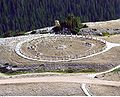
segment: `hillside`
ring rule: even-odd
[[[84,23],[82,24],[87,24],[85,25],[89,26],[89,28],[98,28],[111,29],[120,29],[120,19],[115,20],[106,21],[96,22],[90,22]]]
[[[80,16],[82,22],[91,22],[108,20],[120,18],[120,11],[119,13],[120,7],[120,0],[0,0],[0,34],[4,33],[8,31],[17,31],[15,32],[24,31],[28,31],[33,29],[37,29],[43,27],[50,26],[54,24],[54,20],[57,19],[61,20],[65,18],[68,14],[72,13],[76,15],[76,16]]]

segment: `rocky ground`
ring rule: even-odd
[[[14,49],[16,45],[19,41],[22,41],[26,39],[31,38],[38,36],[40,35],[30,35],[28,36],[24,36],[12,38],[0,39],[0,54],[1,52],[0,57],[0,62],[1,64],[8,63],[15,65],[22,66],[32,66],[30,67],[38,66],[38,67],[42,64],[44,64],[45,68],[50,70],[51,69],[56,69],[60,68],[62,69],[70,67],[79,68],[83,68],[81,69],[88,68],[93,68],[97,70],[98,71],[104,71],[116,66],[120,63],[120,57],[117,56],[120,56],[120,47],[115,47],[104,53],[99,55],[94,56],[90,58],[80,60],[76,61],[66,62],[53,63],[55,62],[50,63],[42,62],[27,60],[19,56],[15,53]],[[119,41],[118,37],[120,36],[114,35],[116,36],[106,37],[102,37],[105,39],[109,41],[109,40],[115,42],[115,43],[119,43]],[[100,38],[102,38],[101,36]],[[118,40],[116,40],[117,38]]]
[[[88,90],[89,88],[89,93],[94,96],[120,96],[120,87],[109,86],[101,85],[87,85]]]
[[[71,83],[32,83],[30,84],[16,84],[4,85],[0,85],[1,89],[0,87],[0,96],[85,96],[84,92],[81,90],[80,85],[81,84]]]
[[[111,35],[108,37],[109,36],[101,37],[101,38],[107,41],[114,43],[120,43],[120,35],[119,34],[117,35]]]
[[[120,81],[120,72],[112,72],[104,74],[103,74],[96,76],[98,79],[106,80],[115,81]]]
[[[90,28],[100,28],[113,29],[119,29],[120,27],[120,19],[115,20],[105,21],[97,22],[93,22],[83,23],[85,24]]]
[[[90,84],[86,86],[88,89],[90,94],[91,93],[92,95],[99,96],[120,96],[120,87],[109,86],[101,85],[96,85]],[[120,81],[120,72],[118,71],[114,71],[112,72],[107,73],[99,75],[98,75],[94,78],[102,80],[115,81]]]
[[[106,52],[92,57],[85,59],[79,60],[82,62],[90,63],[94,63],[103,64],[104,65],[105,64],[109,64],[113,65],[118,64],[120,63],[120,57],[118,57],[120,54],[120,47],[115,47]]]
[[[120,19],[116,19],[118,20],[103,21],[99,22],[92,22],[82,23],[85,24],[89,27],[88,28],[84,28],[80,30],[80,33],[83,33],[88,34],[88,32],[93,35],[105,35],[102,33],[108,32],[110,34],[120,34]]]
[[[95,96],[120,96],[120,87],[105,86],[101,85],[94,85],[90,84],[92,85],[87,85],[87,87],[89,91],[89,93]],[[98,32],[102,32],[100,31],[105,32],[116,33],[120,33],[120,20],[118,20],[120,19],[116,20],[105,22],[87,23],[87,25],[88,25],[90,29],[96,30],[96,28]],[[105,59],[107,62],[107,59],[109,63],[113,63],[114,62],[119,64],[119,59],[120,61],[119,56],[120,49],[119,47],[115,47],[117,48],[114,48],[110,50],[104,54],[98,55],[95,57],[90,58],[86,61],[90,62],[90,60],[93,61],[93,60],[97,60],[97,62],[100,61],[101,63],[104,62]],[[120,81],[120,72],[112,72],[104,74],[103,74],[96,76],[96,78],[105,80],[114,81]],[[120,35],[114,35],[110,36],[100,37],[110,42],[115,43],[120,43]]]
[[[23,55],[36,59],[41,60],[39,59],[44,60],[49,60],[47,61],[54,60],[54,61],[61,60],[68,60],[72,58],[76,59],[80,57],[86,55],[84,54],[89,54],[91,52],[92,55],[93,51],[96,51],[97,53],[98,50],[103,48],[104,46],[105,48],[105,44],[99,41],[89,39],[85,39],[77,37],[71,39],[70,37],[50,37],[46,38],[43,38],[41,41],[41,38],[29,41],[25,43],[23,43],[22,47],[21,45],[21,50],[19,51],[21,51]],[[29,47],[33,47],[32,49]],[[54,42],[54,46],[53,44]],[[90,44],[87,44],[88,43]],[[65,47],[62,47],[63,46]]]
[[[8,63],[20,66],[36,66],[41,64],[45,64],[46,67],[51,69],[60,68],[70,67],[81,68],[93,68],[99,71],[104,71],[114,67],[120,64],[120,47],[117,47],[113,48],[106,52],[102,54],[89,58],[76,61],[69,62],[51,63],[46,63],[42,62],[34,61],[27,60],[15,54],[14,49],[16,45],[19,41],[22,41],[28,38],[31,38],[35,36],[33,35],[34,36],[29,35],[31,36],[18,37],[14,38],[0,39],[0,62],[1,64]],[[33,83],[29,84],[28,83],[24,84],[12,84],[0,85],[0,96],[85,96],[85,95],[80,86],[81,86],[81,84],[71,83]],[[92,85],[87,85],[87,87],[92,95],[101,96],[119,96],[120,94],[120,87],[107,86],[99,85],[94,85],[90,84]],[[97,78],[106,80],[111,80],[120,81],[120,78],[119,73],[108,73],[103,75],[97,76]],[[115,36],[105,37],[99,37],[108,41],[116,43],[120,43],[120,36],[118,35],[113,35]],[[116,26],[114,25],[114,28],[110,28],[113,26],[109,21],[106,27],[104,23],[101,27],[105,27],[105,29],[109,27],[109,29],[119,29],[119,23],[118,26]],[[41,75],[37,74],[39,75],[16,76],[15,78],[29,77],[40,77]],[[49,75],[46,76],[54,76],[49,74]],[[97,24],[95,28],[97,28],[98,25]],[[66,76],[71,76],[69,75],[68,75]]]

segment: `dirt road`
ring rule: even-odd
[[[81,76],[49,76],[45,77],[38,77],[24,78],[16,78],[2,79],[0,80],[0,84],[9,84],[24,83],[29,83],[44,82],[67,82],[82,83],[96,84],[103,85],[118,86],[120,86],[120,82],[114,81],[101,80],[93,78]]]

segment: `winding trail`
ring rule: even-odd
[[[96,79],[82,76],[77,75],[75,76],[51,76],[37,77],[23,78],[14,78],[4,79],[0,80],[0,84],[9,84],[24,83],[29,83],[44,82],[69,82],[72,83],[70,82],[79,83],[85,83],[94,84],[105,85],[116,86],[120,86],[120,82],[114,81],[109,81]]]
[[[78,58],[65,60],[55,60],[57,61],[53,60],[55,61],[51,60],[40,60],[33,58],[27,56],[22,53],[20,49],[23,43],[30,41],[34,39],[36,39],[42,37],[50,36],[54,36],[54,34],[48,34],[34,38],[31,38],[24,41],[19,42],[16,46],[15,49],[16,54],[17,54],[22,57],[26,59],[36,61],[49,62],[65,62],[66,61],[67,62],[72,61],[79,60],[87,58],[92,57],[99,54],[103,53],[114,47],[119,46],[120,46],[120,44],[118,44],[107,42],[106,41],[101,39],[96,39],[94,36],[92,39],[98,40],[105,43],[106,45],[104,49],[103,47],[103,50],[99,52],[93,54]],[[76,37],[80,37],[82,36],[78,36]],[[66,35],[61,35],[64,36]],[[69,34],[68,36],[70,36]],[[74,36],[75,38],[75,35]]]
[[[117,66],[111,69],[104,72],[97,73],[93,74],[90,74],[86,76],[87,75],[83,76],[78,75],[70,76],[63,76],[65,75],[59,76],[52,76],[38,77],[22,78],[12,78],[4,79],[0,79],[0,84],[9,84],[24,83],[29,83],[44,82],[71,82],[78,83],[82,83],[82,88],[85,94],[89,96],[92,96],[91,92],[90,94],[89,91],[90,90],[86,89],[86,84],[95,84],[102,85],[115,86],[119,87],[120,86],[120,82],[116,81],[111,81],[103,80],[95,79],[94,77],[97,75],[107,73],[113,71],[115,69],[120,68],[120,64],[119,66]],[[76,59],[78,60],[91,57],[105,52],[109,50],[114,47],[119,46],[120,46],[120,44],[113,43],[107,42],[106,43],[106,47],[103,51],[93,54],[89,55],[85,57],[80,58]],[[21,56],[25,58],[29,59],[31,58],[28,58],[25,56],[21,54],[19,50],[23,42],[30,40],[30,39],[23,41],[19,43],[18,44],[15,49],[16,53]],[[105,40],[100,40],[103,41]]]
[[[57,77],[50,78],[52,77],[47,78],[49,77],[43,78],[42,77],[42,81],[40,78],[40,83],[41,81],[46,82],[71,82],[82,83],[82,86],[81,87],[86,95],[88,96],[92,96],[92,94],[88,91],[90,90],[86,89],[86,83],[89,84],[87,83],[92,84],[96,84],[105,85],[120,86],[120,82],[110,81],[101,80],[97,79],[95,79],[93,78],[97,75],[110,72],[114,70],[115,69],[120,68],[120,64],[119,66],[117,66],[107,71],[93,74],[88,75],[89,78],[83,77],[82,79],[80,76],[74,77],[76,78],[72,77],[59,77],[55,78]],[[78,60],[87,58],[92,57],[99,54],[103,53],[109,50],[114,47],[119,46],[120,46],[120,44],[115,43],[111,43],[106,41],[106,47],[103,51],[93,54],[80,58],[76,59]],[[16,52],[16,53],[25,58],[27,57],[23,55],[21,55],[21,53],[19,51],[20,48],[22,43],[23,43],[22,41],[19,45],[18,43],[18,47],[17,45],[15,50]],[[18,81],[16,82],[21,82],[22,84],[22,81],[15,79]],[[101,39],[100,39],[98,40],[105,41]],[[32,81],[33,83],[33,79],[31,79]],[[26,59],[31,59],[29,58],[28,58]],[[72,60],[77,60],[75,59],[74,59]],[[26,82],[31,82],[29,81],[28,81]],[[39,80],[37,79],[38,82]],[[36,80],[34,80],[35,81],[36,83]],[[91,79],[92,77],[93,79]]]
[[[116,69],[120,68],[120,65],[117,66],[109,70],[102,72],[93,74],[89,74],[88,77],[93,78],[98,75],[99,75],[103,74],[108,73]],[[106,43],[107,47],[106,50],[102,51],[104,52],[107,51],[112,48],[118,46],[120,46],[120,44],[113,43],[107,42]],[[81,86],[84,92],[87,96],[92,96],[92,95],[86,87],[86,84],[84,83],[82,83],[82,86]],[[118,86],[119,86],[119,85],[118,84]]]
[[[92,96],[92,93],[91,95],[88,89],[86,89],[86,84],[84,83],[82,83],[81,88],[83,90],[85,94],[85,95],[90,96]]]

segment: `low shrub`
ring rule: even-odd
[[[120,72],[120,68],[116,68],[118,69],[113,70],[113,72]]]
[[[36,34],[36,31],[35,30],[30,33],[31,34]]]
[[[83,28],[87,28],[89,27],[85,24],[84,23]]]
[[[65,69],[64,72],[67,73],[75,73],[76,71],[76,70],[72,68],[67,68],[69,69]]]
[[[91,72],[96,72],[96,70],[94,69],[85,69],[83,70],[80,71],[86,73]]]
[[[103,34],[102,32],[103,36],[109,36],[111,34],[108,32],[103,32]]]
[[[19,32],[10,31],[6,32],[1,35],[0,34],[0,38],[13,37],[18,36],[25,35],[25,32]]]

